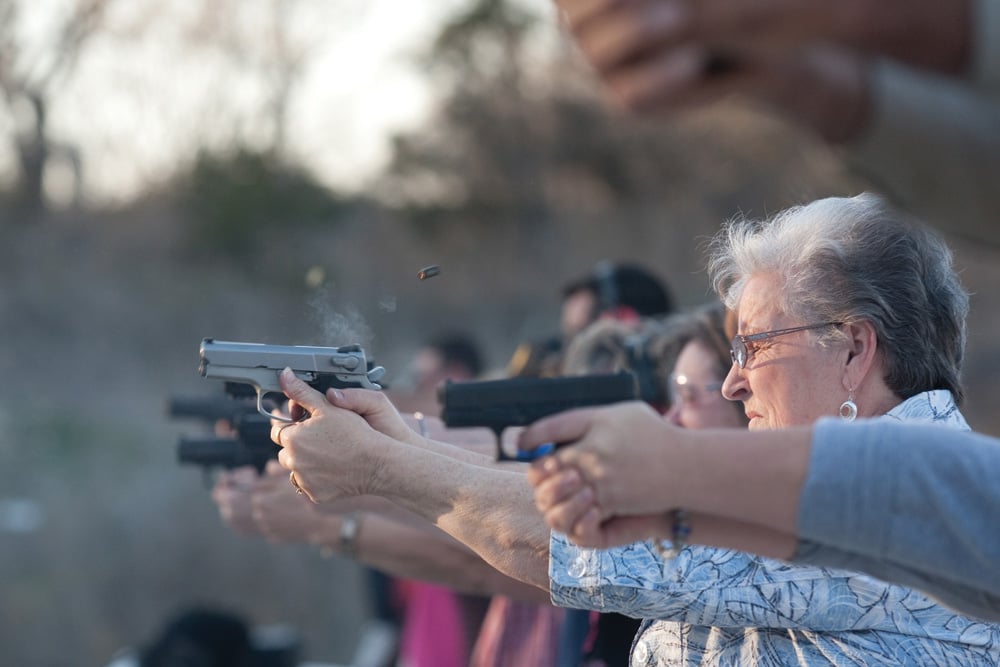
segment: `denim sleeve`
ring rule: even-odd
[[[860,570],[886,580],[923,590],[950,606],[976,616],[1000,621],[1000,498],[1000,439],[928,424],[903,424],[886,421],[872,421],[849,424],[825,418],[814,429],[810,467],[800,501],[797,530],[802,541],[793,560],[797,563]]]

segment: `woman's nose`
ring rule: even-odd
[[[742,370],[734,363],[731,367],[723,383],[722,390],[722,394],[727,400],[734,401],[743,401],[749,394],[749,387]]]

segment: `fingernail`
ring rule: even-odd
[[[289,380],[293,378],[294,374],[290,367],[285,367],[280,374],[283,379]]]
[[[329,391],[335,401],[340,402],[344,400],[345,396],[341,390],[332,387]]]

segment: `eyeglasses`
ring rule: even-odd
[[[724,382],[714,382],[702,385],[695,384],[685,375],[671,375],[668,384],[668,394],[671,406],[675,406],[681,403],[694,404],[705,394],[722,396],[721,391]]]
[[[755,349],[752,343],[800,331],[815,329],[831,326],[840,326],[841,322],[828,322],[824,323],[781,329],[747,335],[737,335],[732,338],[730,353],[733,363],[741,369],[745,368]]]

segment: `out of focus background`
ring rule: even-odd
[[[430,4],[377,0],[0,0],[0,532],[0,663],[7,665],[104,665],[119,648],[146,640],[176,611],[199,603],[235,610],[259,624],[288,624],[301,633],[306,657],[316,661],[347,662],[370,610],[357,566],[304,547],[277,546],[235,534],[222,524],[199,469],[177,465],[175,442],[192,427],[166,418],[168,396],[212,394],[196,370],[201,338],[320,346],[359,343],[399,382],[419,345],[440,331],[462,330],[480,340],[491,368],[502,369],[519,342],[557,333],[560,287],[604,259],[629,259],[658,271],[682,306],[711,298],[702,260],[705,239],[734,214],[762,216],[821,196],[856,193],[872,186],[847,173],[837,154],[797,127],[737,100],[663,122],[618,115],[560,31],[548,0],[439,0]],[[993,405],[1000,365],[997,254],[956,240],[952,246],[972,299],[966,413],[975,429],[1000,435],[1000,420]],[[435,263],[441,275],[421,282],[416,272]]]

